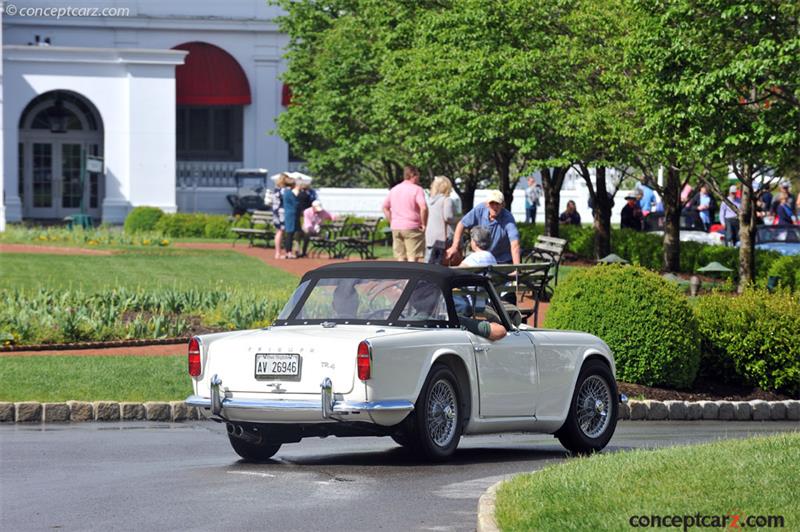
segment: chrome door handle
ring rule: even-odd
[[[474,346],[475,353],[476,352],[488,352],[490,348],[488,347],[490,346]]]

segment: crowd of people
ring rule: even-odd
[[[705,184],[696,189],[687,183],[681,193],[681,206],[682,228],[709,232],[717,230],[724,232],[726,245],[735,246],[739,238],[739,223],[738,214],[741,203],[741,188],[736,185],[729,185],[726,201],[717,202]],[[769,189],[758,182],[754,183],[756,211],[756,223],[761,224],[797,224],[800,211],[800,203],[791,192],[791,183],[785,180],[780,182],[777,192],[774,196]],[[661,226],[657,221],[658,217],[663,215],[663,204],[653,190],[641,184],[635,191],[625,197],[626,204],[621,211],[620,227],[638,231]]]
[[[505,208],[506,200],[499,190],[490,191],[487,200],[477,205],[459,219],[456,204],[451,198],[453,184],[447,176],[434,176],[427,197],[420,183],[420,169],[409,165],[404,168],[403,181],[391,189],[381,206],[392,233],[393,255],[396,260],[434,263],[448,265],[480,266],[492,264],[518,264],[520,260],[520,237],[513,215]],[[273,222],[275,226],[275,258],[294,258],[307,256],[310,237],[319,234],[323,223],[334,220],[335,216],[326,211],[309,181],[283,173],[278,176],[272,195]],[[738,208],[741,204],[741,189],[735,185],[729,186],[727,200],[718,203],[705,185],[695,188],[687,184],[681,192],[682,227],[705,231],[716,230],[724,231],[726,245],[736,245],[739,232]],[[767,188],[755,183],[757,223],[799,224],[800,199],[791,193],[791,183],[782,180],[775,195]],[[658,225],[651,222],[663,215],[664,209],[662,201],[651,187],[640,184],[626,199],[620,217],[620,227],[640,231]],[[529,177],[525,194],[526,223],[534,221],[543,195],[542,187],[534,177]],[[581,218],[574,201],[570,200],[559,217],[560,224],[581,225]],[[463,257],[460,244],[465,234],[469,235],[469,257]]]
[[[394,259],[401,261],[424,262],[451,265],[476,266],[492,264],[519,264],[521,259],[520,236],[513,216],[505,207],[505,198],[499,190],[490,191],[488,199],[466,213],[458,220],[455,207],[451,198],[452,183],[448,177],[438,176],[433,179],[428,200],[419,182],[420,174],[416,167],[406,166],[404,170],[404,181],[391,189],[383,204],[383,211],[392,231]],[[465,231],[469,231],[472,254],[465,259],[461,255],[461,241]]]
[[[310,238],[319,233],[324,222],[334,220],[335,217],[325,210],[309,180],[293,177],[286,173],[280,173],[271,194],[271,206],[273,214],[273,224],[275,228],[275,259],[292,259],[307,256]],[[297,242],[297,252],[295,252],[295,237],[302,239]]]

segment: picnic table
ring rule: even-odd
[[[523,318],[527,320],[530,316],[534,316],[534,325],[538,327],[538,315],[539,303],[551,278],[551,270],[553,266],[553,261],[539,262],[520,264],[507,264],[459,268],[465,271],[473,272],[488,277],[497,291],[501,296],[505,293],[515,293],[517,304],[523,299],[530,299],[533,303],[531,308],[517,308]]]

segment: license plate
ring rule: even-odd
[[[300,371],[300,358],[298,354],[256,354],[255,363],[255,377],[262,377],[298,376]]]

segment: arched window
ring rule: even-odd
[[[189,52],[183,65],[176,68],[176,128],[178,160],[201,161],[241,161],[243,138],[243,106],[251,103],[249,84],[243,69],[232,56],[220,48],[207,43],[191,42],[174,47]]]

